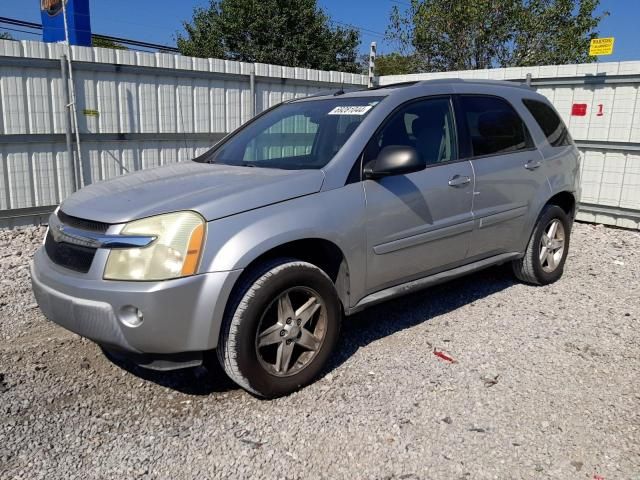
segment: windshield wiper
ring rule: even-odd
[[[256,168],[256,166],[254,162],[250,162],[244,161],[238,163],[234,162],[231,162],[224,159],[220,160],[211,159],[205,163],[212,164],[234,166],[249,167]]]

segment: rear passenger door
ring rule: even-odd
[[[547,181],[542,164],[543,158],[535,146],[525,123],[511,104],[503,98],[495,96],[465,94],[456,96],[456,105],[458,124],[462,139],[461,146],[471,161],[475,176],[473,199],[474,230],[468,255],[470,261],[484,257],[521,250],[522,232],[526,225],[527,214],[542,189],[548,189]]]

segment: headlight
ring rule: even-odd
[[[194,274],[197,270],[203,246],[205,229],[205,223],[202,217],[194,212],[184,211],[151,217],[129,223],[122,230],[121,234],[150,235],[157,237],[155,241],[145,248],[116,249],[110,251],[103,278],[111,280],[136,280],[143,281],[172,279]]]

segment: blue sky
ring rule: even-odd
[[[173,45],[176,31],[180,29],[183,21],[190,18],[194,6],[202,6],[208,4],[208,0],[90,0],[93,32],[97,33]],[[388,53],[392,48],[382,37],[385,31],[391,9],[395,5],[403,7],[409,0],[319,0],[320,4],[336,22],[348,23],[361,28],[362,41],[361,50],[367,52],[370,41],[378,41],[379,53]],[[637,38],[638,21],[640,17],[640,0],[602,0],[600,9],[609,11],[610,15],[600,25],[600,37],[612,36],[616,38],[614,55],[607,57],[600,57],[602,61],[640,60],[640,49]],[[10,17],[40,23],[39,0],[2,0],[0,7],[0,16]],[[11,32],[17,38],[39,38],[34,36]]]

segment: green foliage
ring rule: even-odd
[[[416,58],[410,55],[403,55],[395,52],[387,55],[381,55],[376,58],[375,65],[375,75],[379,76],[390,75],[395,75],[415,73],[416,71]]]
[[[590,57],[588,53],[590,40],[597,37],[597,28],[600,22],[608,13],[596,16],[595,11],[601,0],[557,0],[553,2],[546,0],[530,0],[528,7],[520,12],[523,28],[514,34],[514,40],[517,46],[510,60],[513,65],[524,66],[547,64],[558,64],[585,63],[595,61],[597,57]]]
[[[93,35],[92,38],[92,46],[95,47],[107,48],[123,50],[128,50],[127,47],[117,42]]]
[[[177,34],[177,46],[183,55],[275,64],[279,65],[353,72],[358,72],[357,51],[360,41],[359,31],[350,28],[332,27],[329,17],[317,6],[317,0],[211,0],[208,8],[195,8],[192,21],[184,24],[186,35]]]
[[[13,39],[12,35],[8,32],[4,31],[5,32],[0,32],[0,40],[13,40]]]
[[[561,64],[591,62],[596,59],[588,55],[589,41],[597,35],[596,30],[600,21],[607,13],[597,16],[595,12],[601,0],[411,0],[411,6],[404,12],[397,7],[392,10],[390,27],[387,32],[388,39],[399,42],[403,52],[410,52],[415,60],[414,71],[444,71],[549,64]]]

